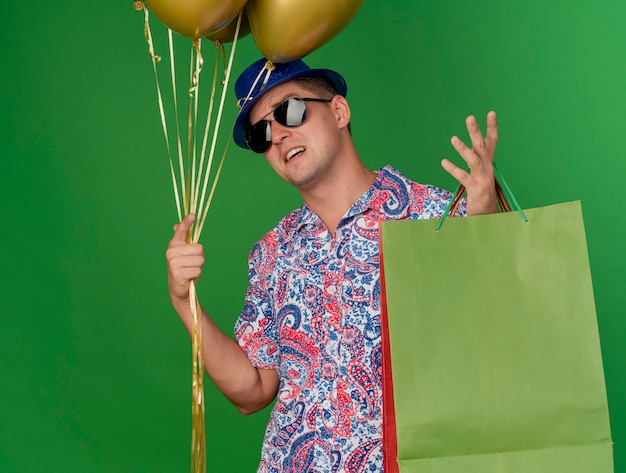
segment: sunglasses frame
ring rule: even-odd
[[[276,121],[283,126],[294,128],[300,126],[306,121],[308,109],[306,105],[307,102],[316,102],[331,103],[332,99],[297,97],[289,97],[278,105],[271,111],[255,123],[249,126],[246,131],[246,145],[254,152],[260,154],[265,152],[271,145],[271,122]],[[299,102],[305,104],[300,121],[296,124],[288,124],[287,119],[290,102]],[[258,143],[255,145],[255,141],[261,141],[258,137],[263,135],[268,136],[269,134],[270,139],[265,139],[262,145]],[[276,116],[276,111],[284,108],[285,112],[281,112],[279,116]],[[270,120],[266,119],[270,114],[274,117]],[[260,130],[261,126],[264,129]]]

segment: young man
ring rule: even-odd
[[[445,190],[413,183],[389,165],[375,173],[366,167],[356,151],[349,129],[351,113],[346,98],[347,87],[341,75],[327,69],[310,69],[301,61],[275,65],[268,75],[264,60],[257,61],[243,72],[234,86],[242,108],[234,127],[234,141],[240,146],[262,154],[276,173],[299,190],[305,204],[285,217],[252,248],[249,260],[249,285],[244,308],[235,325],[236,342],[221,331],[203,311],[205,369],[215,384],[242,413],[250,415],[276,400],[265,435],[259,472],[331,472],[382,471],[382,420],[378,222],[393,219],[420,219],[440,217],[452,195]],[[486,138],[472,116],[466,120],[472,148],[453,136],[452,144],[471,169],[469,174],[444,159],[442,166],[467,188],[466,213],[472,214],[497,212],[492,163],[497,140],[496,114],[489,113]],[[185,243],[186,231],[195,219],[192,214],[177,226],[167,252],[170,295],[174,307],[189,332],[192,324],[188,294],[189,281],[199,278],[204,261],[202,246]]]

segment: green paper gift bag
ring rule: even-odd
[[[389,356],[385,357],[385,441],[386,473],[475,473],[607,473],[613,471],[612,451],[606,394],[588,256],[579,201],[526,210],[527,222],[516,212],[447,219],[439,231],[435,231],[437,220],[383,222],[380,226],[383,295],[383,348]]]

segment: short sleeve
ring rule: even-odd
[[[444,189],[431,185],[427,185],[423,187],[426,191],[423,197],[423,201],[421,211],[418,215],[413,215],[409,218],[418,219],[427,219],[440,218],[444,213],[450,201],[454,197],[453,193]],[[463,198],[459,203],[455,216],[466,216],[466,208],[465,199]]]
[[[235,324],[234,331],[237,341],[255,367],[265,369],[278,369],[280,354],[278,349],[279,343],[272,297],[273,290],[267,288],[267,274],[271,266],[267,260],[270,256],[267,251],[268,247],[259,241],[253,248],[249,256],[249,286],[246,293],[244,308]]]

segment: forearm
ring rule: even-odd
[[[237,342],[225,334],[202,309],[201,317],[203,334],[203,359],[206,372],[219,390],[228,398],[239,411],[245,414],[250,414],[264,408],[275,398],[278,387],[278,376],[275,370],[264,370],[254,367]],[[193,320],[190,307],[184,306],[175,307],[190,336],[193,332]]]

